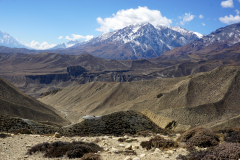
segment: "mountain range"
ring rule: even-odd
[[[220,66],[239,65],[240,55],[240,40],[239,36],[240,30],[240,24],[235,24],[222,28],[218,29],[210,34],[192,42],[182,47],[177,47],[156,57],[150,59],[130,60],[124,60],[104,59],[92,55],[100,50],[95,50],[100,44],[104,45],[109,50],[109,54],[114,51],[114,47],[118,50],[122,47],[115,47],[119,44],[128,51],[126,46],[131,43],[136,42],[137,38],[127,41],[126,35],[131,35],[132,31],[139,29],[134,33],[142,33],[144,27],[157,31],[151,24],[143,24],[141,25],[133,25],[127,34],[127,28],[109,33],[106,33],[99,37],[93,39],[87,43],[79,46],[72,47],[65,49],[51,50],[40,53],[33,50],[29,50],[22,48],[16,48],[0,47],[0,76],[1,76],[18,87],[26,93],[32,96],[37,97],[43,93],[56,88],[61,88],[78,84],[82,84],[94,81],[122,82],[126,82],[164,78],[180,77],[202,72],[212,71],[211,70]],[[183,29],[174,27],[161,27],[164,31],[168,30],[180,36],[179,32],[184,33],[190,37],[198,35],[191,32],[190,33]],[[79,48],[87,45],[96,47],[90,55],[86,53],[78,55],[69,55],[67,51],[80,53]],[[118,41],[119,36],[127,42]],[[141,38],[145,36],[151,32],[146,32]],[[176,32],[170,28],[178,29],[178,32]],[[74,41],[71,45],[76,45]],[[116,45],[110,45],[116,42]],[[121,30],[123,34],[119,34]]]
[[[239,101],[240,59],[240,24],[234,24],[218,29],[210,34],[202,37],[196,33],[188,32],[181,28],[165,27],[155,27],[150,24],[135,25],[129,26],[121,30],[106,33],[84,44],[79,45],[74,42],[67,44],[62,44],[63,48],[55,50],[49,50],[41,53],[37,51],[20,48],[16,48],[0,47],[0,51],[3,50],[7,53],[0,52],[0,76],[6,80],[0,79],[0,102],[6,104],[3,108],[4,112],[13,116],[18,116],[15,111],[17,107],[22,114],[23,105],[33,102],[30,109],[37,105],[40,107],[51,109],[42,114],[52,113],[51,117],[54,116],[65,122],[58,115],[57,110],[60,111],[73,122],[78,122],[81,117],[86,114],[95,115],[103,115],[122,110],[135,110],[140,111],[147,109],[161,116],[176,120],[180,124],[193,127],[200,126],[211,128],[220,128],[228,126],[240,126],[239,122],[240,112],[238,108]],[[158,41],[155,47],[162,46],[168,47],[178,43],[179,46],[163,53],[159,56],[147,59],[142,59],[132,60],[130,52],[139,44],[139,53],[144,51],[142,44],[150,44],[147,48],[154,43],[154,38],[166,38],[164,42],[160,45],[161,39],[156,40]],[[109,50],[109,52],[104,52],[103,56],[115,56],[116,59],[108,59],[100,58],[99,52]],[[189,38],[188,44],[181,47],[183,38],[181,36],[184,33]],[[35,104],[35,102],[30,96],[38,98],[43,103]],[[125,54],[119,57],[120,49],[124,49],[129,55]],[[82,54],[84,46],[92,52]],[[151,46],[151,51],[148,54],[150,58],[155,52]],[[64,45],[75,45],[64,50]],[[27,117],[28,115],[21,114],[20,116],[33,119],[35,117]],[[165,34],[161,37],[159,33],[166,33],[168,32],[172,34]],[[10,82],[16,86],[14,89],[8,82]],[[56,109],[51,113],[52,108],[47,105],[49,105]],[[22,91],[31,96],[23,95]],[[180,38],[174,39],[174,34]],[[190,40],[193,36],[196,40]],[[99,57],[93,56],[96,53]],[[4,90],[10,90],[9,93]],[[112,52],[116,54],[109,54]],[[17,91],[21,96],[16,93]]]
[[[134,24],[121,29],[106,33],[94,38],[87,43],[83,45],[78,46],[74,46],[64,50],[56,50],[55,53],[65,53],[75,55],[84,53],[88,53],[95,56],[108,59],[120,59],[124,60],[131,59],[146,59],[156,57],[161,55],[161,54],[174,48],[183,46],[189,43],[202,37],[204,35],[190,31],[184,29],[179,27],[158,26],[154,27],[151,23],[146,23],[142,24]]]

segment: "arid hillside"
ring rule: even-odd
[[[93,82],[72,87],[64,88],[62,91],[39,98],[40,101],[66,113],[66,115],[71,121],[76,122],[84,115],[96,115],[94,116],[109,114],[117,111],[132,110],[142,111],[147,109],[162,116],[172,118],[181,124],[195,126],[216,127],[227,123],[230,127],[234,122],[235,127],[240,125],[238,121],[240,112],[239,106],[240,100],[239,87],[240,89],[240,67],[236,66],[228,66],[224,67],[219,67],[209,72],[201,73],[179,78],[168,78],[145,81],[127,82],[123,83],[97,82]]]
[[[29,96],[25,94],[17,88],[11,84],[1,78],[0,79],[0,108],[1,112],[0,115],[4,115],[18,117],[20,118],[33,120],[38,122],[41,121],[48,121],[57,124],[63,125],[69,123],[65,119],[61,117],[57,110],[36,100]]]

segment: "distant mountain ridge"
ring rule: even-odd
[[[48,49],[48,50],[63,49],[72,47],[76,46],[74,47],[85,44],[87,42],[84,42],[80,40],[74,40],[76,41],[71,40],[71,41],[65,43],[61,43],[52,48]]]
[[[71,47],[65,50],[64,49],[64,53],[71,54],[81,54],[85,52],[89,52],[88,53],[98,57],[110,59],[141,59],[157,57],[163,53],[172,49],[176,47],[180,47],[185,45],[189,43],[202,37],[203,35],[195,32],[186,30],[180,27],[176,27],[160,26],[155,27],[149,23],[145,23],[143,24],[134,24],[121,29],[106,33],[94,38],[84,45]]]
[[[159,60],[167,57],[168,58],[172,59],[177,58],[177,59],[182,58],[189,59],[202,60],[207,58],[211,52],[219,51],[223,49],[229,48],[235,45],[240,42],[240,23],[236,23],[225,27],[220,28],[198,40],[196,40],[182,47],[176,48],[170,51],[166,52],[158,58]]]

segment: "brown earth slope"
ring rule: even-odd
[[[38,121],[48,121],[56,124],[60,124],[63,125],[69,123],[65,119],[60,116],[55,109],[40,102],[26,95],[17,88],[11,84],[1,78],[0,79],[0,115],[6,115],[11,116]]]
[[[184,125],[212,127],[218,123],[224,123],[233,118],[238,116],[240,112],[239,106],[240,102],[240,95],[239,91],[240,87],[240,67],[236,66],[228,66],[224,67],[219,67],[209,72],[201,73],[184,77],[159,79],[146,81],[129,82],[121,83],[95,82],[66,88],[54,94],[39,98],[40,101],[52,106],[57,109],[64,111],[70,120],[77,122],[83,115],[104,115],[118,111],[129,110],[133,110],[142,111],[146,109],[163,116],[171,118]],[[240,126],[240,123],[237,122],[237,126]]]

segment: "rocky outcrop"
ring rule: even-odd
[[[143,114],[146,116],[152,121],[156,124],[161,128],[170,129],[174,131],[181,131],[190,129],[192,127],[189,125],[184,125],[177,122],[173,119],[166,117],[160,116],[162,115],[155,114],[149,110],[147,109],[146,109],[142,111],[142,115]]]

